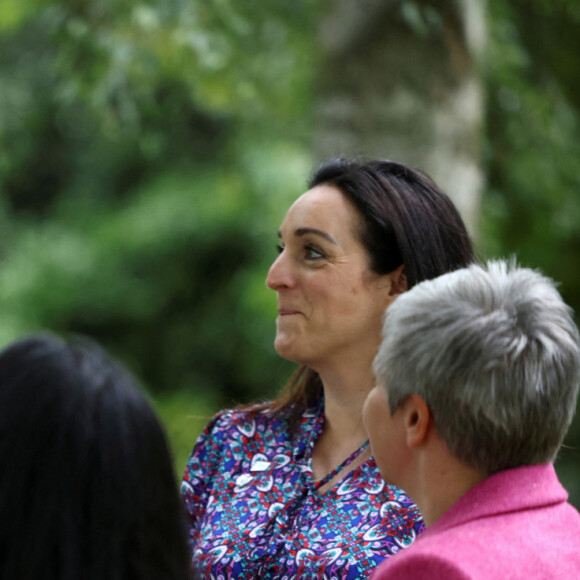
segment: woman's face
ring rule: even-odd
[[[319,372],[336,364],[347,364],[374,356],[379,343],[382,318],[385,309],[395,297],[391,293],[393,274],[377,275],[369,270],[370,257],[357,235],[359,212],[338,188],[328,185],[319,185],[303,194],[289,209],[280,229],[280,253],[270,269],[265,283],[278,294],[278,312],[275,348],[282,357],[308,366]]]

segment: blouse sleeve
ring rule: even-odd
[[[228,411],[220,411],[211,420],[202,432],[197,440],[186,466],[181,488],[181,492],[185,506],[187,521],[188,535],[190,539],[194,538],[197,531],[198,523],[202,518],[212,489],[213,483],[220,470],[224,470],[224,444]]]

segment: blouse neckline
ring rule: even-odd
[[[336,467],[321,479],[317,480],[313,480],[312,459],[315,444],[322,432],[324,425],[324,400],[322,398],[317,406],[311,411],[316,414],[314,425],[307,421],[302,424],[304,428],[308,429],[310,432],[308,437],[304,437],[305,433],[301,432],[299,440],[306,441],[306,449],[303,450],[306,463],[306,468],[302,468],[306,476],[307,483],[315,492],[324,486],[346,468],[362,454],[369,445],[368,439],[358,448]],[[357,468],[361,467],[367,460],[360,464]],[[312,416],[307,412],[304,417]]]

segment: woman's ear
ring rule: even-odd
[[[415,448],[421,445],[426,439],[428,432],[431,419],[431,413],[427,404],[423,398],[416,394],[412,394],[405,400],[402,411],[404,412],[404,427],[406,435],[407,446],[411,448]]]
[[[389,293],[390,296],[395,296],[407,291],[408,289],[405,267],[402,263],[398,268],[389,274],[391,277],[391,285]]]

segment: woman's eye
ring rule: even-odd
[[[306,259],[313,260],[314,260],[326,257],[325,256],[321,251],[316,248],[312,246],[306,246]]]

